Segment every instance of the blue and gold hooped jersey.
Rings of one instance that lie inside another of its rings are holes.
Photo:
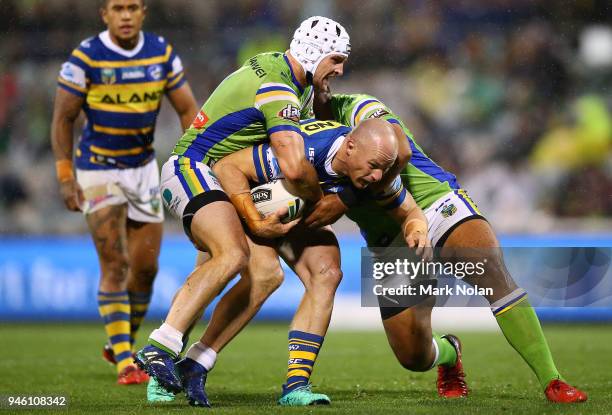
[[[164,94],[181,86],[185,81],[182,63],[169,44],[161,37],[148,33],[141,32],[139,42],[133,50],[124,50],[111,41],[109,33],[105,31],[82,42],[63,65],[57,81],[60,87],[84,99],[83,109],[87,118],[75,157],[77,169],[92,169],[133,168],[144,164],[153,158],[154,153],[152,145],[156,120]]]
[[[306,158],[314,167],[317,173],[321,187],[325,193],[337,193],[347,186],[351,185],[350,179],[335,172],[332,168],[332,162],[347,135],[351,132],[351,128],[334,121],[322,121],[314,119],[300,121],[301,134],[303,138]],[[253,147],[253,160],[259,184],[268,182],[283,177],[276,157],[270,143],[264,143]],[[406,191],[399,176],[383,191],[378,194],[369,194],[370,197],[387,210],[399,207],[406,197]]]

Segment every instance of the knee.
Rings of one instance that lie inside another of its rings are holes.
[[[131,265],[131,272],[133,276],[138,282],[148,283],[152,283],[156,276],[158,271],[158,265],[156,260],[154,263],[143,265],[145,266],[137,266]]]
[[[316,275],[315,280],[315,284],[325,290],[334,293],[339,285],[342,279],[343,275],[342,271],[337,264],[325,266],[320,273]]]
[[[279,288],[282,283],[284,279],[284,273],[281,266],[277,263],[275,266],[269,267],[264,267],[263,270],[265,274],[258,277],[256,282],[258,286],[265,287],[265,291],[270,293],[274,291]]]
[[[251,285],[252,283],[252,301],[256,306],[260,306],[274,291],[280,287],[284,279],[284,273],[279,263],[274,266],[265,266],[257,269],[256,274],[253,275]]]
[[[227,281],[231,280],[234,276],[242,271],[247,265],[249,256],[248,247],[237,247],[225,250],[218,256],[219,263],[222,264],[224,271],[223,273],[226,277]]]
[[[321,268],[318,272],[310,273],[309,278],[305,278],[305,287],[306,291],[312,294],[316,299],[321,300],[328,298],[333,297],[342,279],[343,274],[339,266],[335,265],[329,265]]]

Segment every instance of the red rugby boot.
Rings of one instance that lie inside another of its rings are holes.
[[[104,360],[113,365],[117,364],[116,363],[114,352],[111,346],[107,343],[105,343],[103,347],[102,356]]]
[[[578,403],[587,401],[587,394],[584,392],[559,379],[553,379],[548,385],[545,390],[546,397],[550,402],[561,403]]]
[[[439,396],[449,399],[467,397],[469,392],[468,386],[465,381],[465,374],[463,370],[461,358],[461,343],[457,337],[450,334],[448,334],[441,337],[447,339],[453,346],[457,353],[457,359],[455,365],[451,366],[443,365],[438,366],[437,388]]]
[[[135,365],[130,365],[126,367],[119,373],[117,383],[121,385],[126,385],[147,383],[149,380],[149,375]]]

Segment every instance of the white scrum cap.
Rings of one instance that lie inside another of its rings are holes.
[[[325,57],[336,54],[348,57],[350,53],[351,48],[349,35],[343,26],[336,22],[328,18],[320,16],[313,16],[303,21],[295,32],[290,45],[290,50],[291,54],[301,65],[307,74],[314,75],[319,64]]]

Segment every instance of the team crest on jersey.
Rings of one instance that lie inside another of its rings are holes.
[[[442,216],[445,218],[447,218],[451,216],[455,213],[457,212],[457,208],[454,204],[450,204],[445,206],[444,207],[441,211]]]
[[[295,122],[299,122],[300,118],[300,109],[297,107],[290,104],[278,112],[278,116]]]
[[[371,114],[368,118],[379,118],[381,117],[389,114],[389,112],[384,109],[380,108],[379,108]]]
[[[203,128],[205,126],[209,119],[207,115],[201,110],[196,116],[192,124],[194,128],[199,129]]]
[[[121,71],[121,79],[124,80],[131,80],[136,79],[145,78],[146,74],[145,73],[144,67],[140,66],[135,66],[137,67],[132,67],[122,68]]]
[[[252,196],[253,201],[255,204],[271,200],[272,196],[272,191],[269,189],[259,189],[257,190],[251,194]]]
[[[116,74],[115,69],[111,68],[102,68],[101,71],[101,77],[102,83],[107,84],[114,84],[116,81]]]
[[[147,72],[150,78],[154,80],[159,80],[162,78],[163,74],[163,69],[161,65],[157,64],[148,67]]]

